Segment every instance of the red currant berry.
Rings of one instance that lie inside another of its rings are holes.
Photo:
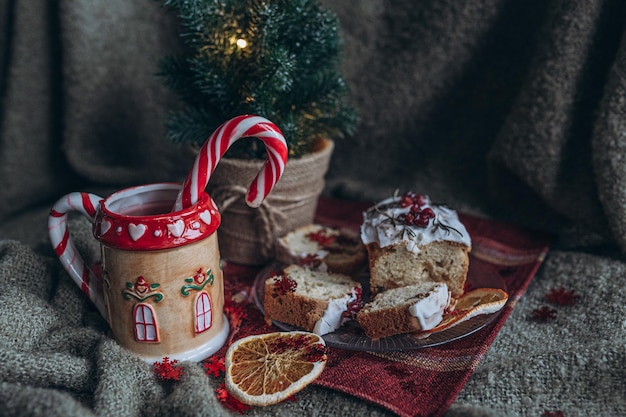
[[[430,207],[426,207],[421,213],[421,215],[429,219],[431,219],[435,218],[435,214],[433,210]]]
[[[408,213],[405,215],[404,222],[408,225],[413,225],[415,222],[416,218],[414,214],[412,213]]]
[[[410,208],[410,212],[413,213],[417,214],[421,212],[422,211],[420,206],[415,204],[412,204]]]
[[[427,204],[426,198],[422,195],[418,195],[414,198],[414,202],[420,206],[423,206]]]
[[[427,217],[419,216],[414,221],[413,225],[423,228],[425,228],[427,227],[429,223],[429,219]]]
[[[400,203],[400,207],[408,207],[412,205],[413,203],[413,201],[411,197],[405,195],[401,197]]]

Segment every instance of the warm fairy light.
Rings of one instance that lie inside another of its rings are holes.
[[[236,41],[236,44],[238,47],[243,49],[244,48],[247,46],[247,41],[244,39],[241,38]]]

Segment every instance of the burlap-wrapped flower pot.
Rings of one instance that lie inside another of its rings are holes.
[[[249,265],[262,265],[274,259],[274,248],[276,239],[292,229],[312,222],[317,206],[317,202],[325,183],[324,177],[327,172],[334,145],[332,140],[322,140],[317,150],[300,158],[289,159],[282,177],[260,207],[255,209],[248,207],[244,201],[244,197],[249,185],[262,166],[264,161],[227,158],[222,159],[211,177],[207,190],[215,202],[222,216],[222,223],[218,230],[219,245],[222,258],[228,261]]]

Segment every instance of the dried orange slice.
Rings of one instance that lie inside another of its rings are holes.
[[[455,310],[468,311],[476,312],[476,314],[489,314],[498,311],[505,304],[508,299],[508,294],[504,291],[500,289],[488,288],[477,288],[462,295],[457,301],[455,305]]]
[[[325,342],[321,337],[313,333],[301,331],[279,332],[249,336],[237,341],[230,346],[226,354],[225,363],[226,376],[225,381],[226,387],[230,394],[242,402],[250,405],[263,406],[275,404],[288,398],[301,390],[318,377],[324,369],[327,359]]]
[[[477,288],[462,295],[456,302],[454,309],[445,313],[441,322],[434,328],[421,333],[428,334],[448,329],[477,315],[494,313],[500,310],[508,300],[508,294],[504,291],[500,289],[490,288]]]

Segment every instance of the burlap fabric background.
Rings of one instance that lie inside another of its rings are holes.
[[[562,410],[565,416],[625,416],[626,323],[623,312],[626,235],[625,101],[626,87],[626,3],[619,0],[492,0],[448,1],[371,0],[356,2],[344,0],[328,2],[339,14],[345,39],[345,70],[352,97],[362,116],[358,133],[336,144],[325,193],[344,197],[381,198],[398,189],[412,188],[468,212],[508,220],[557,233],[554,249],[482,363],[452,407],[447,416],[540,416],[546,411]],[[147,366],[133,358],[105,336],[102,320],[93,314],[55,260],[47,242],[45,217],[49,207],[62,193],[79,189],[105,194],[124,185],[182,179],[192,160],[190,153],[163,140],[163,119],[175,101],[154,76],[159,58],[179,47],[175,22],[155,1],[0,1],[0,238],[0,268],[0,414],[12,416],[33,415],[231,415],[215,401],[213,384],[196,365],[186,365],[187,377],[174,387],[158,383]],[[251,411],[250,415],[389,415],[387,411],[317,387],[310,387],[293,402]],[[574,306],[559,308],[556,320],[540,325],[529,318],[532,310],[545,304],[544,293],[562,285],[582,294]],[[86,223],[78,222],[85,252],[94,252]]]

